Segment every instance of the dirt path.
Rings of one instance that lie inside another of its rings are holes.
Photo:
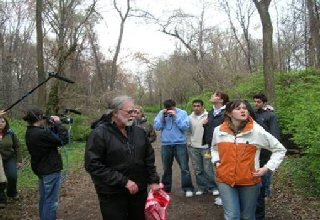
[[[61,195],[61,199],[59,207],[59,219],[70,220],[87,220],[92,219],[97,220],[101,220],[97,197],[93,185],[89,176],[81,169],[79,173],[73,175],[63,189]],[[181,191],[180,186],[180,170],[176,163],[175,164],[173,170],[173,178],[172,201],[170,206],[168,219],[173,220],[192,220],[196,219],[209,220],[216,220],[223,219],[223,212],[221,207],[218,207],[213,204],[214,196],[208,194],[208,195],[199,196],[187,199]],[[155,148],[156,156],[156,162],[159,174],[161,173],[160,148],[158,144]]]
[[[78,167],[67,179],[62,188],[60,195],[60,200],[58,212],[58,220],[101,220],[100,212],[97,198],[94,187],[88,174],[84,171],[82,163]],[[274,196],[267,201],[267,216],[266,220],[285,220],[290,219],[295,220],[304,219],[309,220],[320,219],[320,204],[319,199],[307,197],[303,197],[289,186],[281,186],[278,182],[275,176],[273,190]],[[180,189],[180,171],[175,161],[173,169],[173,178],[172,201],[169,210],[169,220],[223,220],[223,211],[222,207],[218,207],[213,204],[214,196],[208,194],[201,196],[195,196],[191,198],[185,198]],[[36,189],[32,190],[24,190],[20,193],[21,197],[20,200],[9,204],[5,209],[0,210],[0,220],[38,220],[38,194]],[[159,174],[163,173],[160,158],[160,144],[156,142],[155,146],[156,158],[156,162]]]

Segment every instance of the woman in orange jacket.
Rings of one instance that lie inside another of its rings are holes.
[[[212,161],[216,168],[216,180],[218,185],[224,208],[224,217],[228,220],[254,220],[256,204],[261,184],[261,176],[270,171],[274,171],[281,163],[286,153],[286,149],[277,139],[267,132],[250,117],[245,101],[240,100],[236,100],[226,105],[225,121],[221,125],[214,130],[212,145]],[[262,148],[272,151],[271,159],[261,169],[259,165],[259,155]]]

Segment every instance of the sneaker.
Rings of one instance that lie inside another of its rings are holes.
[[[219,191],[217,190],[213,190],[212,192],[213,196],[215,196],[219,195]]]
[[[199,190],[195,192],[195,195],[200,196],[198,195],[203,195],[205,193],[203,191]]]
[[[191,191],[186,191],[185,196],[188,198],[193,196],[193,192]]]
[[[220,197],[217,197],[215,200],[214,204],[220,206],[224,205],[223,204],[222,201]]]

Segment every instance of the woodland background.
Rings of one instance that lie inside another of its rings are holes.
[[[297,180],[296,185],[315,195],[320,193],[320,154],[318,136],[319,132],[320,106],[319,99],[320,39],[319,0],[287,0],[284,8],[277,8],[277,1],[265,0],[211,1],[201,0],[202,12],[199,17],[180,10],[169,10],[160,18],[138,7],[137,0],[109,0],[111,5],[118,16],[119,26],[116,47],[110,48],[111,56],[102,53],[95,26],[103,20],[97,6],[100,0],[0,0],[0,104],[4,110],[46,79],[50,71],[77,82],[72,85],[56,79],[50,80],[10,110],[9,114],[13,121],[14,127],[23,140],[25,124],[19,120],[28,107],[37,106],[45,109],[48,114],[60,114],[68,107],[82,112],[82,116],[75,116],[73,140],[84,141],[90,131],[89,122],[105,112],[107,101],[118,94],[128,94],[134,97],[138,104],[143,105],[149,113],[155,113],[161,108],[163,100],[171,97],[190,112],[190,101],[195,97],[200,97],[207,101],[214,90],[226,91],[233,98],[244,98],[251,100],[254,93],[265,92],[279,117],[284,139],[290,146],[298,149],[299,155],[287,161],[288,175]],[[143,67],[144,72],[138,75],[125,68],[120,58],[122,41],[128,19],[135,19],[141,23],[153,23],[163,35],[171,36],[176,42],[176,48],[169,57],[151,58],[146,54],[137,52],[131,57]],[[215,7],[224,12],[229,23],[228,27],[207,26],[204,18],[210,7]],[[253,37],[251,24],[253,15],[258,15],[261,22],[262,39]],[[269,17],[271,8],[277,12],[275,17]],[[207,102],[207,109],[211,107]]]

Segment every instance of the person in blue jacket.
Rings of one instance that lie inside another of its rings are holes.
[[[156,117],[154,122],[154,126],[156,130],[161,131],[161,140],[162,144],[161,151],[161,155],[163,167],[162,183],[164,184],[164,188],[166,192],[171,192],[172,182],[172,167],[174,158],[175,158],[180,167],[181,173],[181,187],[184,192],[186,197],[192,197],[193,195],[194,188],[192,183],[191,176],[189,169],[189,159],[187,149],[187,132],[190,127],[190,123],[187,112],[183,110],[176,107],[176,103],[173,99],[169,99],[164,101],[164,109],[160,111]]]

